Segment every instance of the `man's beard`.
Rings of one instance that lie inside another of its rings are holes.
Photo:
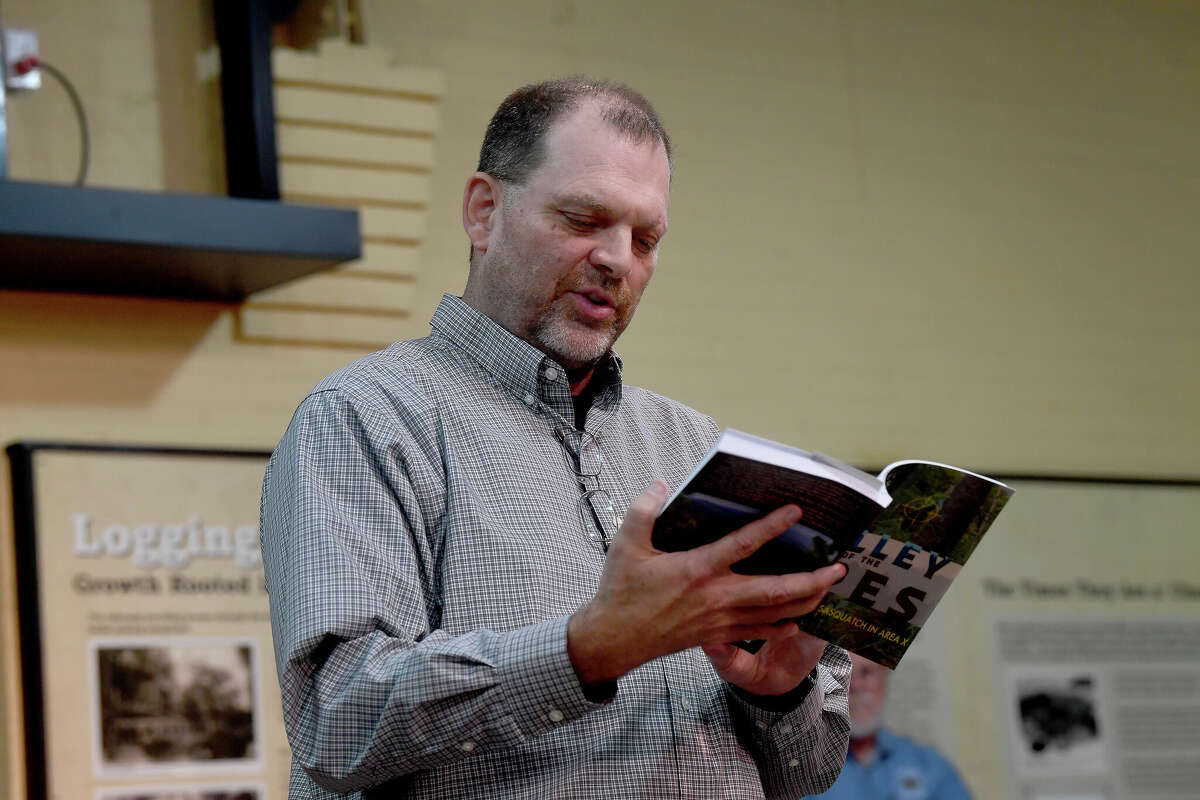
[[[851,722],[850,731],[851,738],[860,739],[876,734],[882,726],[882,720],[879,715],[871,719]]]
[[[875,733],[882,726],[885,704],[885,698],[882,694],[862,692],[858,693],[851,691],[850,696],[850,725],[852,738],[862,738]]]
[[[570,305],[573,301],[569,296],[570,289],[562,293],[534,319],[529,328],[532,337],[541,349],[565,367],[574,369],[595,364],[606,354],[628,324],[636,305],[623,285],[604,287],[614,300],[614,315],[599,327],[593,327],[574,318]]]

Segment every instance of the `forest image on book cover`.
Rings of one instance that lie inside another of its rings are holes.
[[[849,571],[814,612],[796,621],[802,629],[893,669],[1012,494],[1010,487],[948,466],[921,462],[903,462],[888,469],[884,475],[892,502],[840,557]]]

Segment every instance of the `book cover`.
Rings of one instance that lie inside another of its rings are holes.
[[[677,551],[708,544],[785,504],[796,503],[804,511],[801,520],[732,568],[742,574],[780,574],[817,569],[841,559],[848,572],[813,612],[796,620],[801,629],[893,669],[1013,492],[1003,484],[968,471],[931,462],[903,461],[888,466],[877,478],[819,453],[809,453],[728,429],[667,504],[655,525],[651,542],[662,551]]]
[[[823,476],[790,469],[718,450],[672,499],[657,520],[651,542],[661,550],[672,551],[687,549],[710,543],[787,503],[798,503],[803,509],[802,519],[732,568],[742,574],[777,574],[811,570],[831,564],[848,547],[852,546],[857,536],[882,510],[878,502],[843,484]]]
[[[900,462],[884,470],[883,477],[893,502],[840,555],[848,570],[813,613],[795,620],[803,630],[885,666],[894,669],[930,615],[1011,496],[1014,490],[993,480],[951,467],[927,462]]]

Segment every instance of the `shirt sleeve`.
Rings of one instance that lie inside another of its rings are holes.
[[[574,720],[599,707],[585,698],[567,656],[565,616],[503,633],[484,630],[453,636],[439,629],[435,576],[437,512],[445,504],[445,487],[437,487],[440,464],[393,415],[352,401],[339,390],[314,391],[302,404],[270,461],[264,481],[261,514],[263,554],[284,720],[294,760],[321,788],[347,793],[513,744]]]
[[[757,764],[766,798],[796,798],[825,791],[836,779],[845,763],[849,737],[848,689],[851,665],[845,650],[829,644],[807,680],[813,682],[804,698],[794,709],[784,712],[767,710],[748,702],[727,685],[726,693],[739,735]]]

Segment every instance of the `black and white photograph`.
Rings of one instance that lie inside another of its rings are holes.
[[[173,639],[115,644],[94,642],[92,650],[100,768],[102,772],[189,769],[205,766],[251,765],[261,758],[256,716],[255,665],[257,660],[254,643],[248,639],[226,641]],[[242,797],[217,793],[211,797]],[[175,798],[175,794],[154,796]],[[211,795],[197,794],[206,800]]]
[[[1103,735],[1104,729],[1100,711],[1098,678],[1094,674],[1083,669],[1064,668],[1054,672],[1035,672],[1014,676],[1014,701],[1021,761],[1033,771],[1082,773],[1103,768],[1105,752]]]

